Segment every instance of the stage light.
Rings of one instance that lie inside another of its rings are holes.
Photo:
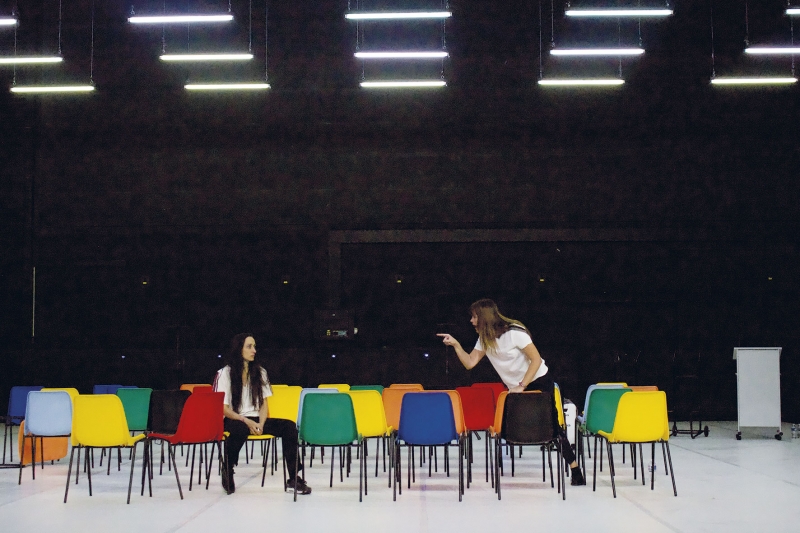
[[[63,58],[59,56],[19,56],[15,57],[0,57],[0,65],[36,64],[57,63],[62,62]]]
[[[164,54],[159,57],[162,61],[178,62],[209,61],[240,61],[253,59],[253,54],[249,53],[212,53],[210,54]]]
[[[398,20],[421,19],[445,19],[451,17],[452,13],[448,11],[437,11],[433,12],[363,12],[349,13],[345,15],[346,19],[353,20]]]
[[[17,24],[17,19],[12,17],[0,17],[0,26],[12,26]]]
[[[755,55],[789,55],[800,54],[800,47],[749,47],[745,49],[745,53]]]
[[[184,89],[197,91],[234,90],[262,90],[269,89],[270,85],[266,83],[209,83],[207,84],[186,84]]]
[[[711,83],[715,85],[774,85],[791,84],[796,82],[798,78],[788,77],[761,77],[739,78],[730,77],[732,78],[712,78]]]
[[[427,81],[421,80],[413,81],[404,81],[399,80],[395,81],[365,81],[360,83],[360,86],[364,88],[437,88],[446,86],[446,82],[442,80],[435,80]]]
[[[31,94],[40,93],[67,93],[90,92],[95,90],[94,86],[90,85],[83,85],[79,86],[16,86],[9,89],[14,93],[27,93]]]
[[[442,51],[435,51],[431,52],[421,51],[381,51],[379,52],[355,52],[354,57],[361,59],[441,59],[449,56],[448,52]]]
[[[566,16],[595,18],[600,17],[612,17],[616,18],[623,17],[660,17],[671,16],[674,12],[670,9],[649,9],[640,8],[636,9],[568,9],[564,12]]]
[[[624,80],[616,78],[596,78],[592,79],[543,79],[538,81],[539,84],[545,86],[563,86],[567,87],[584,86],[619,86],[624,84]]]
[[[554,49],[550,51],[551,55],[560,56],[636,56],[644,53],[644,49],[640,48],[587,48],[585,49]]]
[[[228,22],[233,20],[233,15],[229,14],[220,14],[216,15],[169,15],[147,16],[132,16],[128,18],[129,22],[135,24],[161,24],[184,23],[207,23]]]

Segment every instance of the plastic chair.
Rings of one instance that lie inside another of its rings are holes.
[[[585,422],[582,428],[582,432],[587,435],[595,437],[594,448],[594,453],[597,454],[597,440],[596,435],[598,431],[604,431],[609,432],[612,430],[620,397],[631,390],[627,388],[598,388],[592,391],[588,410],[585,417]],[[580,458],[585,478],[585,459],[583,456],[583,445],[580,448]],[[600,458],[601,464],[600,468],[602,472],[602,448]],[[597,457],[594,458],[596,464]]]
[[[277,387],[272,384],[273,394],[267,398],[269,417],[285,419],[297,422],[297,417],[299,412],[300,398],[303,389],[299,386],[291,386]]]
[[[347,447],[349,452],[355,442],[358,451],[359,463],[359,502],[362,498],[365,470],[364,464],[365,458],[362,438],[358,431],[352,400],[349,394],[335,392],[334,394],[309,394],[304,399],[301,413],[303,422],[299,429],[299,440],[304,444],[319,446],[340,447],[340,480],[343,481],[343,455],[341,451],[341,447]],[[334,461],[335,454],[332,452],[330,485],[332,488]],[[296,502],[297,493],[295,486],[294,496]],[[299,469],[299,458],[295,467]]]
[[[74,399],[73,414],[73,422],[71,438],[73,447],[70,457],[70,462],[64,500],[67,501],[69,485],[75,451],[84,448],[90,449],[95,448],[128,447],[132,448],[131,470],[128,489],[127,502],[129,504],[136,454],[136,445],[146,439],[144,434],[131,436],[126,422],[124,410],[121,400],[115,395],[98,394],[100,395],[80,395]],[[89,486],[89,494],[92,495],[91,471],[89,467],[89,454],[85,453],[85,457]],[[78,474],[76,470],[76,480]]]
[[[71,435],[72,421],[72,402],[68,394],[62,391],[51,392],[29,391],[27,400],[24,425],[20,435],[23,440],[30,438],[32,479],[35,480],[36,458],[36,444],[37,438],[41,444],[40,452],[42,469],[44,465],[45,447],[44,438],[57,437],[67,437]],[[20,458],[20,463],[18,484],[21,484],[22,470],[25,463],[24,446]]]
[[[177,430],[184,406],[191,392],[187,390],[155,390],[151,392],[147,426],[150,431],[155,433],[170,434],[174,434]],[[163,443],[162,441],[160,464],[160,474],[163,473],[163,465],[165,461]],[[152,440],[148,444],[150,457],[152,457]],[[171,462],[167,462],[169,468],[171,468]]]
[[[367,454],[368,438],[376,439],[375,460],[375,478],[378,474],[379,456],[383,456],[383,471],[386,472],[386,443],[391,431],[386,421],[381,395],[375,390],[355,390],[351,388],[349,392],[353,405],[358,431],[364,441],[364,450]],[[366,495],[368,490],[365,472],[365,480],[364,491]],[[389,485],[391,485],[391,461],[390,468]],[[383,445],[383,453],[378,449]],[[391,457],[391,440],[389,454]]]
[[[321,393],[323,394],[340,393],[336,388],[303,388],[300,394],[297,416],[295,420],[299,431],[302,421],[302,415],[303,407],[306,396],[313,394]],[[309,467],[313,467],[313,461],[315,454],[315,449],[312,444]],[[303,458],[305,458],[306,452],[305,445],[304,443],[302,451]],[[321,451],[321,460],[324,464],[324,447]]]
[[[128,386],[116,384],[101,384],[99,385],[94,385],[93,388],[92,394],[115,394],[120,389],[134,389],[139,387],[133,386]]]
[[[485,387],[458,387],[456,390],[461,398],[466,429],[471,433],[485,432],[485,456],[486,482],[489,482],[489,430],[494,422],[495,404],[493,391]],[[473,460],[472,438],[468,438],[466,442],[468,455],[467,478],[468,487],[472,479],[471,464]]]
[[[389,388],[396,389],[403,389],[417,391],[423,391],[424,389],[422,385],[418,383],[398,383],[394,384],[391,384]]]
[[[461,502],[464,490],[463,455],[463,441],[457,431],[453,403],[448,392],[416,392],[410,391],[402,398],[401,418],[394,448],[395,454],[395,472],[393,478],[393,500],[396,501],[397,485],[400,484],[400,494],[402,494],[400,447],[402,441],[408,450],[408,488],[411,486],[413,466],[412,446],[445,446],[445,450],[455,440],[459,447],[458,497]],[[448,455],[445,451],[446,468]]]
[[[618,384],[593,384],[588,387],[586,392],[583,410],[576,415],[575,428],[576,456],[580,457],[583,452],[584,443],[583,442],[583,438],[585,437],[587,444],[591,436],[584,431],[586,414],[588,411],[589,400],[593,391],[599,388],[622,388],[622,385]],[[591,457],[591,449],[587,448],[590,459]]]
[[[384,389],[382,395],[382,399],[384,407],[385,417],[388,425],[390,429],[396,432],[399,428],[402,402],[404,395],[409,392],[413,392],[412,390],[400,388],[393,388],[389,387]]]
[[[320,388],[329,388],[336,389],[339,393],[344,393],[348,392],[351,388],[349,384],[321,384],[317,387]]]
[[[674,495],[677,496],[675,481],[668,441],[670,434],[666,395],[663,391],[653,391],[651,392],[632,392],[624,394],[620,398],[612,431],[598,430],[598,436],[606,440],[609,460],[609,469],[613,494],[616,499],[615,474],[611,444],[619,443],[624,444],[638,444],[642,476],[642,484],[645,485],[642,444],[647,443],[651,444],[651,491],[654,490],[655,469],[652,467],[655,463],[655,443],[662,442],[662,454],[665,450],[665,460],[668,460]]]
[[[9,461],[13,463],[13,427],[21,424],[25,417],[26,408],[28,393],[32,391],[38,391],[43,388],[40,386],[15,386],[10,389],[8,408],[5,420],[3,447],[3,458],[2,463],[6,465],[6,447],[8,446],[10,456]],[[7,444],[9,436],[11,436],[11,443]]]
[[[221,445],[224,430],[223,425],[224,416],[223,409],[224,393],[193,394],[188,397],[183,408],[178,425],[177,430],[172,434],[153,432],[148,435],[148,441],[162,441],[168,444],[168,456],[174,469],[180,496],[183,500],[182,490],[175,460],[174,445],[193,445],[192,462],[190,472],[190,487],[191,491],[195,460],[195,449],[197,445],[212,444],[211,454],[205,452],[206,462],[206,489],[208,489],[211,470],[210,466],[214,456],[215,446],[221,453]],[[199,466],[201,470],[204,454],[204,447],[202,447]],[[152,476],[152,464],[148,459],[147,466],[151,472],[148,481]],[[152,497],[152,489],[150,485],[150,494]]]
[[[151,388],[120,388],[115,392],[122,402],[128,426],[131,432],[138,431],[146,431],[148,428],[148,423],[151,393],[153,392]]]
[[[543,454],[546,449],[554,447],[557,453],[557,465],[561,465],[562,459],[562,452],[558,438],[554,431],[553,419],[552,398],[548,393],[536,391],[530,391],[513,394],[508,394],[505,398],[501,430],[499,436],[509,444],[514,445],[529,445],[542,446]],[[500,439],[495,439],[495,458],[497,465],[495,472],[495,488],[499,499],[501,499],[500,466],[502,459],[500,444]],[[565,485],[563,468],[558,468],[558,490],[565,500]],[[552,463],[550,463],[551,477],[551,486],[553,485],[552,476]]]
[[[372,390],[376,391],[380,394],[382,394],[384,387],[381,385],[352,385],[350,390],[354,391],[361,390]]]
[[[498,399],[502,393],[508,390],[504,383],[500,382],[480,382],[476,383],[472,383],[472,387],[481,388],[487,388],[492,390],[496,407]]]
[[[208,384],[186,383],[188,384],[183,384],[180,386],[180,390],[188,390],[189,392],[193,392],[194,388],[197,387],[211,387],[213,388],[212,384]]]
[[[62,391],[68,393],[73,403],[74,408],[74,402],[76,397],[79,396],[79,391],[75,388],[65,387],[67,388],[52,388],[46,387],[41,389],[42,392],[49,392]]]

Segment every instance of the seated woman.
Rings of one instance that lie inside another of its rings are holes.
[[[240,333],[232,339],[226,358],[227,365],[219,371],[214,390],[224,393],[224,428],[229,434],[226,440],[226,459],[222,474],[222,485],[228,494],[235,492],[234,468],[238,463],[239,454],[249,435],[259,435],[266,434],[281,438],[283,454],[289,474],[287,489],[293,490],[296,486],[298,494],[310,494],[311,490],[295,470],[298,442],[298,432],[294,422],[286,419],[268,418],[268,405],[266,400],[272,393],[266,370],[256,360],[256,343],[252,334]]]

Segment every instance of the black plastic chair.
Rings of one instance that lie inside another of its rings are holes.
[[[183,409],[184,405],[191,394],[190,390],[153,390],[150,397],[150,405],[148,419],[148,432],[164,434],[174,434],[177,430]],[[163,473],[163,465],[165,461],[163,443],[162,441],[159,475]],[[150,451],[150,457],[152,457],[152,448]],[[168,470],[172,465],[168,463]]]

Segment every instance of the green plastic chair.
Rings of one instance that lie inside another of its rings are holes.
[[[150,401],[152,390],[151,388],[119,388],[116,393],[122,402],[128,426],[130,431],[146,431],[148,428],[148,420]]]
[[[354,391],[363,390],[374,390],[381,394],[383,393],[384,387],[381,385],[352,385],[350,390]]]
[[[600,388],[592,391],[585,418],[585,427],[584,434],[595,437],[594,448],[594,453],[597,454],[597,443],[598,439],[597,435],[599,431],[610,433],[613,429],[620,397],[627,392],[631,392],[631,388],[616,388],[608,389]],[[584,471],[585,477],[585,459],[583,456],[583,448],[581,445],[581,461]],[[600,457],[600,472],[602,468],[603,459],[601,446]],[[595,464],[597,460],[596,454],[594,458]]]
[[[359,465],[359,501],[362,501],[365,468],[364,466],[365,456],[362,437],[358,432],[353,405],[350,395],[343,393],[331,393],[329,394],[309,394],[304,399],[302,410],[302,424],[299,428],[299,439],[301,443],[312,445],[338,447],[343,451],[341,447],[347,447],[348,473],[349,469],[350,448],[355,444],[358,449]],[[333,482],[334,454],[332,451],[330,482],[331,488]],[[340,481],[343,481],[343,456],[340,452]],[[297,493],[295,488],[294,496],[296,502]]]

